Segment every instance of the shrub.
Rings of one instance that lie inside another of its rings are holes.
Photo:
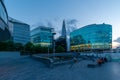
[[[63,52],[65,52],[65,50],[62,46],[58,46],[56,49],[57,54],[58,53]]]

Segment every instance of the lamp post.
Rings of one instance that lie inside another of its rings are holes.
[[[56,33],[54,31],[52,34],[53,38],[52,39],[53,46],[52,44],[53,48],[53,55],[55,59],[55,41],[54,37]]]
[[[49,43],[47,47],[48,49],[48,56],[49,58],[49,53],[50,49],[49,49],[51,45],[51,40],[50,40],[51,38],[49,35],[48,37],[50,41]]]
[[[48,36],[50,41],[50,44],[48,46],[48,58],[49,56],[50,48],[54,46],[53,45],[54,40],[53,42],[54,38],[54,28],[50,28],[50,35]]]
[[[49,41],[50,44],[48,46],[48,56],[49,58],[50,49],[52,45],[52,35],[49,36],[50,43]]]

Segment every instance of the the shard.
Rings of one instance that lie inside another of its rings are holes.
[[[65,20],[63,20],[62,30],[61,37],[66,39],[66,27]]]

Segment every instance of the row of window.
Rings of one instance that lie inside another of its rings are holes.
[[[84,45],[90,44],[91,46],[91,48],[111,48],[111,46],[110,46],[112,43],[112,26],[110,25],[102,24],[100,25],[90,25],[79,29],[72,32],[71,31],[70,37],[70,41],[71,47],[74,46],[74,47],[78,45]],[[84,47],[86,46],[82,46]],[[99,43],[101,44],[98,44]],[[97,45],[94,45],[95,44]],[[107,44],[109,45],[106,45]]]
[[[21,25],[20,27],[16,26],[12,26],[14,27],[13,30],[13,31],[20,32],[29,32],[29,30],[30,32],[29,27],[23,26]],[[24,28],[19,28],[22,27]],[[26,27],[26,28],[25,29],[25,27]]]
[[[29,32],[19,32],[15,31],[14,33],[13,31],[13,36],[18,36],[29,37],[30,36]]]
[[[84,49],[110,49],[112,47],[109,43],[109,45],[93,45],[95,46],[86,45],[88,46],[84,45],[72,46],[71,47],[72,51],[73,50],[81,49],[79,50]]]
[[[20,43],[26,43],[30,41],[29,39],[25,39],[16,38],[12,39],[15,41],[13,42]]]

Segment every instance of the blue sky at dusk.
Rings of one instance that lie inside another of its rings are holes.
[[[77,27],[82,27],[89,24],[95,24],[93,23],[99,24],[104,23],[111,24],[113,27],[113,40],[118,39],[116,38],[120,37],[120,29],[119,31],[120,23],[120,0],[5,0],[5,2],[9,16],[32,25],[41,21],[54,20],[58,21],[57,20],[61,21],[64,19],[74,19],[78,20]],[[62,24],[62,22],[61,23],[58,24]]]

